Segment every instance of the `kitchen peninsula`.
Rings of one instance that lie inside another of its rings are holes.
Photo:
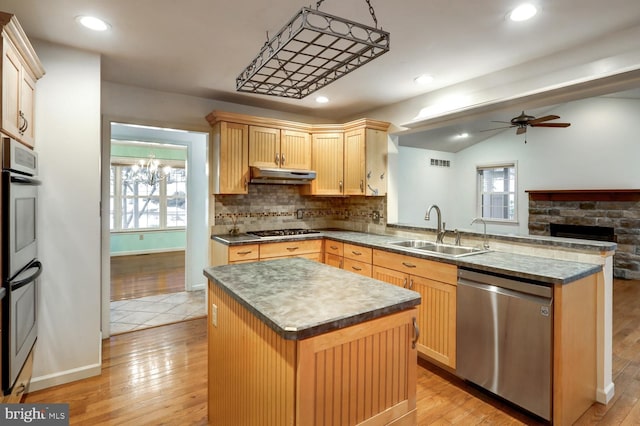
[[[416,327],[416,307],[421,301],[418,293],[302,258],[292,258],[206,268],[204,272],[209,280],[208,332],[209,360],[209,420],[216,424],[252,424],[257,420],[268,425],[353,424],[379,425],[384,424],[406,425],[416,424],[416,372],[417,356],[415,344],[419,333]]]

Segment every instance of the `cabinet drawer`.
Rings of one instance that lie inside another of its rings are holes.
[[[251,245],[231,246],[229,247],[228,260],[230,262],[257,260],[259,256],[259,244],[249,244]]]
[[[338,268],[342,268],[343,264],[343,258],[344,257],[329,253],[325,253],[325,258],[324,263],[331,266]]]
[[[457,268],[456,266],[411,256],[388,252],[380,250],[373,250],[373,263],[374,265],[403,272],[410,274],[427,278],[454,285],[457,283]]]
[[[276,257],[295,256],[313,253],[322,253],[322,240],[318,239],[319,240],[303,240],[283,242],[260,244],[260,259]]]
[[[366,263],[347,258],[345,256],[343,263],[343,269],[349,271],[363,275],[368,277],[372,277],[372,266],[370,263]]]
[[[361,246],[345,243],[344,246],[344,257],[366,263],[371,264],[372,262],[372,250],[373,249]]]
[[[344,243],[332,240],[326,240],[325,245],[325,253],[330,254],[336,255],[342,257],[344,252]]]

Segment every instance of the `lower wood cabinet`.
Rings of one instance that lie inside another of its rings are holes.
[[[258,424],[268,426],[293,425],[417,425],[416,398],[416,350],[413,346],[415,307],[407,310],[301,340],[286,340],[220,288],[210,283],[208,297],[210,319],[212,306],[216,306],[216,326],[208,320],[208,418],[212,425],[249,425]]]
[[[418,324],[421,333],[417,344],[418,353],[423,356],[455,369],[456,365],[456,300],[457,266],[446,264],[380,250],[373,250],[372,261],[373,261],[372,278],[413,290],[421,294],[422,301],[418,308]]]
[[[211,246],[211,257],[210,262],[212,266],[217,266],[222,265],[289,257],[302,257],[321,262],[323,261],[323,239],[317,239],[315,240],[301,240],[285,242],[257,243],[230,246],[216,241],[212,241]]]
[[[324,263],[336,267],[369,277],[372,277],[372,249],[370,248],[354,244],[340,242],[332,240],[325,240],[325,250]]]

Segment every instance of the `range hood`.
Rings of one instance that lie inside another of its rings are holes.
[[[251,183],[274,184],[309,184],[312,180],[316,178],[316,172],[311,170],[301,170],[277,168],[270,168],[251,166]]]

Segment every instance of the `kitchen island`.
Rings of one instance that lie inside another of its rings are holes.
[[[301,258],[291,258],[206,268],[204,272],[208,278],[209,420],[212,424],[227,425],[244,424],[287,425],[340,424],[349,425],[416,424],[416,326],[416,306],[420,304],[420,295],[412,291]]]

